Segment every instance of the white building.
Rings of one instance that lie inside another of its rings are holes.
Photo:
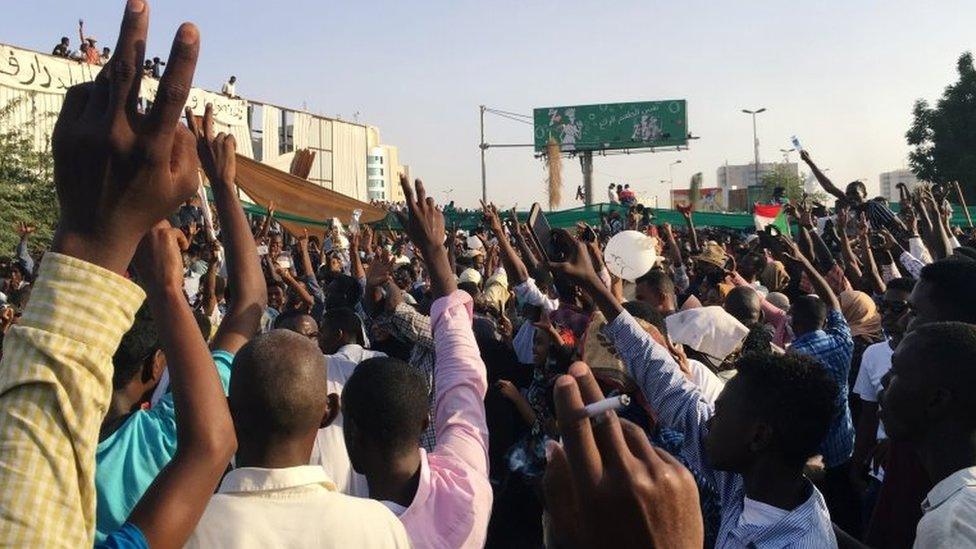
[[[308,176],[310,182],[362,201],[367,201],[367,159],[374,144],[369,135],[372,126],[315,115],[311,113],[242,97],[231,98],[199,88],[191,88],[188,104],[196,115],[202,116],[206,103],[214,104],[215,131],[235,135],[238,154],[288,172],[297,150],[306,148],[315,155]],[[0,59],[5,68],[0,69],[0,108],[11,105],[11,112],[6,123],[20,127],[32,125],[36,149],[45,150],[50,147],[50,136],[67,89],[71,85],[94,80],[102,67],[77,62],[0,43]],[[140,101],[154,101],[159,82],[146,76],[141,84]],[[391,159],[395,166],[398,161],[394,153]]]
[[[907,186],[908,190],[914,189],[917,185],[921,183],[912,171],[908,169],[901,169],[882,173],[879,175],[880,191],[881,196],[892,202],[897,202],[900,198],[897,186],[898,183],[903,183]]]
[[[798,174],[798,165],[795,163],[760,163],[757,176],[755,164],[737,165],[722,165],[717,170],[717,186],[726,191],[733,189],[739,189],[760,184],[762,179],[765,175],[785,166],[792,174]]]
[[[369,200],[377,200],[384,201],[392,199],[392,195],[389,183],[390,173],[390,164],[386,148],[382,147],[374,147],[369,150],[369,155],[367,159],[367,191]]]

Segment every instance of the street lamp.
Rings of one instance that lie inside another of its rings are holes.
[[[741,109],[743,113],[748,114],[752,116],[754,140],[755,175],[755,181],[756,185],[760,185],[759,178],[759,143],[757,133],[756,115],[765,112],[766,108],[763,107],[756,110]]]
[[[674,209],[673,196],[673,166],[682,163],[682,159],[679,159],[669,164],[669,184],[670,188],[669,197],[669,209]]]
[[[797,149],[793,148],[788,148],[790,149],[779,149],[779,151],[783,154],[784,162],[785,163],[789,163],[789,155],[790,153],[795,151]]]

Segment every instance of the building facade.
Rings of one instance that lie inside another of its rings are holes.
[[[215,131],[234,135],[239,154],[284,171],[289,171],[296,150],[309,149],[315,156],[308,178],[310,182],[362,201],[369,201],[367,164],[371,143],[367,125],[312,114],[304,111],[240,97],[231,98],[199,88],[192,88],[187,104],[192,107],[195,115],[202,116],[206,103],[214,104]],[[72,85],[94,80],[102,67],[77,62],[0,43],[0,108],[11,105],[11,113],[6,122],[19,127],[31,127],[37,150],[49,150],[51,132],[67,90]],[[158,80],[145,77],[140,88],[140,102],[153,102],[157,91]]]
[[[880,193],[884,198],[890,201],[896,202],[900,199],[899,192],[897,188],[898,183],[904,183],[907,187],[909,191],[913,189],[921,183],[912,171],[908,169],[893,170],[895,171],[884,172],[879,175]]]
[[[761,184],[761,180],[765,175],[785,166],[791,174],[798,175],[798,164],[790,162],[791,163],[760,163],[757,175],[756,164],[736,165],[722,165],[717,170],[717,186],[727,192],[734,189],[740,189]]]

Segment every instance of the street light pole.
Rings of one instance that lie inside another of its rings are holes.
[[[759,178],[759,142],[757,132],[757,124],[756,115],[765,112],[766,108],[765,107],[754,110],[742,109],[742,112],[752,116],[754,141],[755,176],[755,183],[758,187],[760,183]]]
[[[483,105],[479,105],[480,113],[480,131],[481,141],[479,145],[481,160],[481,172],[482,194],[482,201],[487,204],[488,202],[486,184],[486,175],[485,152],[487,148],[487,144],[485,143],[484,132],[484,119],[486,107]]]
[[[669,196],[669,209],[674,209],[673,194],[673,167],[674,165],[682,163],[682,160],[679,159],[669,164],[669,185],[670,189]]]

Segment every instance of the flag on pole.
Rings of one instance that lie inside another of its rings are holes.
[[[783,234],[790,235],[790,228],[784,206],[779,204],[762,204],[756,203],[754,206],[754,220],[757,231],[763,231],[768,225],[773,225]]]

